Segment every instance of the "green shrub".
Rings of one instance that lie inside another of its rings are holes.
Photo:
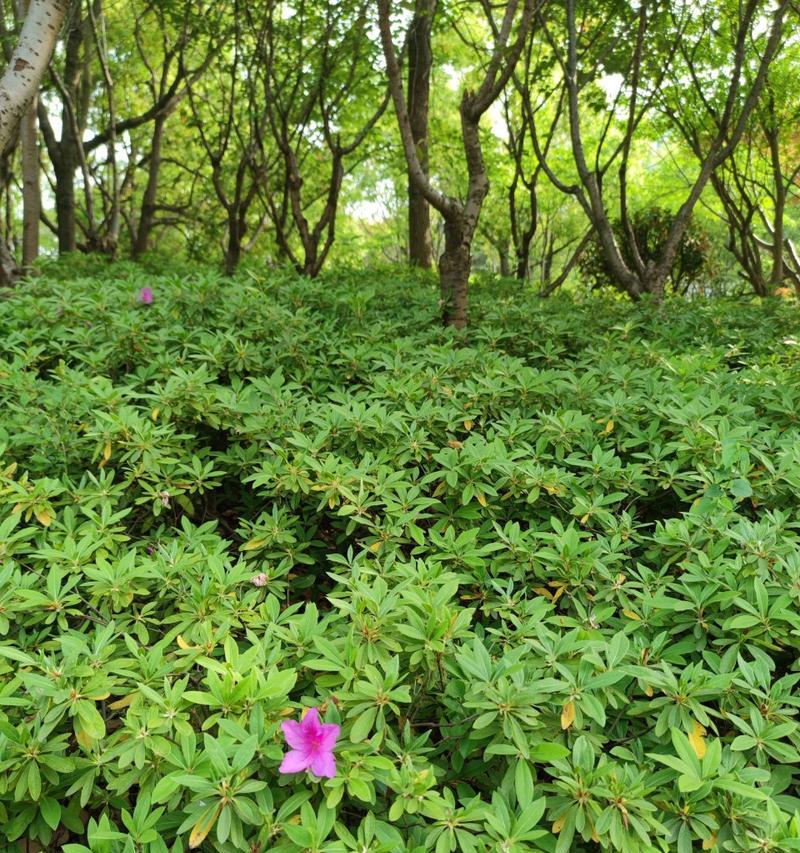
[[[708,276],[712,251],[711,236],[693,219],[680,242],[669,278],[669,286],[674,293],[684,293]],[[632,215],[631,224],[638,248],[645,262],[656,262],[663,254],[665,244],[674,216],[670,211],[656,206],[640,210]],[[582,255],[579,264],[582,277],[593,289],[619,286],[615,276],[608,264],[597,236],[593,236]],[[613,223],[614,235],[624,259],[631,268],[635,268],[633,245],[620,219]]]
[[[511,285],[475,288],[469,345],[436,326],[438,290],[427,278],[395,271],[338,274],[312,283],[279,272],[227,281],[214,275],[160,277],[112,266],[103,278],[29,282],[0,304],[0,836],[9,851],[19,838],[64,851],[268,851],[655,851],[800,849],[799,611],[800,401],[797,312],[790,305],[668,302],[662,312],[597,298],[588,303],[541,301]],[[312,706],[341,727],[333,779],[281,774],[282,724]],[[136,304],[141,286],[153,287],[153,305]]]

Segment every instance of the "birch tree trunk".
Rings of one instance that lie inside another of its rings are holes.
[[[25,18],[18,43],[12,54],[11,59],[0,80],[0,151],[4,151],[9,147],[19,123],[37,92],[55,46],[67,6],[67,0],[31,0],[28,12]]]

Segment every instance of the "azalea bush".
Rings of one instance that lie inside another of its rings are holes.
[[[227,280],[210,273],[152,275],[122,265],[80,278],[53,272],[0,300],[0,835],[3,849],[106,853],[185,851],[466,851],[786,851],[800,849],[800,541],[800,315],[789,301],[631,304],[608,298],[544,302],[511,284],[475,288],[469,339],[439,328],[436,282],[404,271],[340,272],[313,283],[279,271]]]

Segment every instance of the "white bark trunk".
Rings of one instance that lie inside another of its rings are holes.
[[[40,82],[46,70],[55,45],[68,4],[67,0],[31,0],[28,12],[25,18],[18,43],[12,55],[8,66],[0,79],[0,153],[9,147],[22,117],[38,90]]]

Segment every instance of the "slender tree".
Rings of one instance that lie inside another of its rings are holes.
[[[715,130],[703,146],[698,172],[673,220],[659,258],[646,260],[636,241],[629,208],[628,186],[630,157],[636,132],[657,99],[667,74],[672,72],[676,56],[691,58],[714,33],[713,17],[710,13],[698,20],[695,3],[670,4],[668,9],[657,0],[642,0],[627,19],[619,20],[616,6],[598,24],[596,8],[582,5],[583,18],[578,17],[576,0],[565,0],[566,53],[552,16],[544,30],[561,67],[568,112],[572,152],[579,182],[571,185],[560,181],[542,155],[542,166],[564,191],[575,195],[595,229],[607,263],[620,287],[634,299],[651,292],[659,301],[684,234],[690,223],[692,212],[713,173],[735,150],[759,97],[771,62],[780,43],[784,15],[790,0],[780,0],[774,10],[761,53],[756,60],[756,73],[747,81],[743,72],[749,48],[757,41],[754,33],[768,5],[762,0],[749,0],[740,4],[732,26],[732,53],[726,73],[727,85],[718,110],[707,99],[708,82],[693,74],[691,62],[681,64],[683,86],[694,84],[709,107],[716,112]],[[607,113],[602,133],[593,153],[587,147],[580,95],[606,71],[608,55],[624,44],[620,73],[624,81]],[[612,164],[617,164],[618,184],[613,190],[619,201],[619,217],[631,248],[631,262],[625,259],[615,239],[610,210],[607,175]],[[627,114],[616,140],[610,131],[620,110]]]
[[[188,87],[188,101],[192,115],[192,122],[210,171],[211,186],[224,215],[223,243],[224,269],[229,274],[235,271],[241,259],[250,222],[249,216],[256,201],[264,170],[257,141],[256,128],[261,120],[258,106],[252,102],[247,69],[255,66],[254,39],[248,24],[250,19],[242,1],[235,0],[233,14],[228,29],[221,29],[214,42],[217,55],[211,78],[191,81]]]
[[[460,103],[461,136],[468,177],[467,191],[463,200],[447,194],[436,188],[423,168],[415,143],[405,97],[402,73],[392,37],[389,0],[378,0],[379,24],[389,83],[410,178],[423,196],[440,214],[444,220],[445,246],[439,260],[440,292],[444,324],[463,330],[468,323],[468,284],[472,259],[472,245],[483,203],[489,189],[489,181],[483,155],[480,133],[481,119],[497,99],[509,80],[527,39],[538,4],[537,0],[511,0],[499,5],[503,14],[498,22],[495,17],[496,4],[481,0],[481,7],[486,16],[486,25],[493,44],[477,88],[464,88]]]
[[[434,16],[436,12],[437,0],[415,0],[413,16],[408,32],[407,45],[408,78],[407,87],[407,108],[411,133],[423,173],[429,177],[429,115],[430,83],[433,60],[431,39]],[[429,203],[413,179],[409,170],[407,181],[408,187],[408,254],[410,263],[426,269],[433,267],[433,252]]]
[[[37,114],[38,92],[33,97],[21,120],[19,134],[22,187],[23,215],[22,230],[22,269],[30,269],[38,257],[39,249],[41,205],[40,176],[41,166],[40,161]],[[29,0],[18,0],[17,11],[20,20],[24,20],[29,8]]]
[[[167,123],[187,97],[189,87],[197,82],[206,72],[213,58],[214,40],[202,36],[203,19],[198,17],[199,5],[174,11],[169,17],[157,3],[147,0],[140,14],[134,13],[133,37],[141,63],[146,72],[145,86],[149,96],[152,122],[145,152],[141,162],[146,174],[138,211],[130,213],[131,253],[135,259],[150,250],[154,229],[176,223],[192,213],[192,201],[177,202],[158,197],[164,161],[169,155]],[[153,24],[159,35],[159,51],[154,58],[152,54]],[[185,166],[185,158],[180,158],[181,165]],[[189,53],[197,55],[192,62]]]
[[[711,184],[722,206],[722,215],[728,230],[727,247],[739,264],[741,275],[758,295],[766,296],[788,279],[800,293],[800,267],[797,250],[790,237],[787,221],[792,206],[800,200],[800,163],[797,156],[797,128],[800,112],[796,94],[799,52],[795,44],[790,44],[770,70],[763,94],[752,114],[737,150],[712,173]],[[698,159],[702,158],[704,140],[710,134],[709,121],[715,117],[706,111],[679,110],[667,107],[667,112],[674,126],[678,128],[689,149]],[[699,111],[700,121],[694,120]]]
[[[253,95],[254,111],[263,110],[263,117],[255,124],[263,181],[261,188],[278,248],[300,274],[313,277],[319,273],[335,240],[337,215],[344,176],[361,158],[368,135],[385,110],[389,97],[380,74],[376,72],[377,56],[368,32],[370,0],[331,0],[293,4],[293,15],[285,15],[285,3],[268,0],[264,24],[258,39],[258,69],[264,89]]]

